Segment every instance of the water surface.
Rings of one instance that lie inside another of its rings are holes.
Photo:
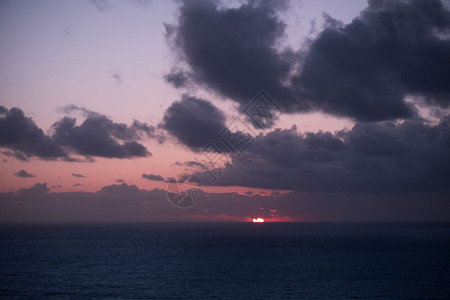
[[[375,298],[420,299],[429,298],[450,299],[450,224],[400,223],[396,224],[326,223],[139,223],[131,224],[0,224],[0,299],[172,299],[193,298],[216,299],[324,299]]]

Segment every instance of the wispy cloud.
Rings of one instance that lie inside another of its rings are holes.
[[[80,178],[84,178],[87,176],[80,174],[76,173],[72,173],[73,178],[74,177]]]
[[[164,181],[164,178],[163,177],[159,175],[149,174],[142,174],[142,178],[143,178],[154,181]]]

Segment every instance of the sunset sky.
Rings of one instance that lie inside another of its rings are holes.
[[[388,1],[338,0],[304,1],[192,1],[122,0],[63,1],[59,0],[21,1],[0,1],[0,221],[248,221],[258,217],[271,221],[450,221],[450,2],[435,0]],[[176,182],[201,189],[203,193],[193,207],[179,208],[170,201]],[[223,138],[247,137],[248,146],[236,150],[225,143]],[[262,124],[251,117],[256,108],[270,114],[259,115]],[[273,106],[261,108],[260,96]]]

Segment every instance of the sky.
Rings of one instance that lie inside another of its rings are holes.
[[[419,221],[450,222],[450,14],[448,1],[430,0],[350,0],[292,1],[275,0],[267,1],[164,1],[160,0],[6,1],[0,3],[0,221],[88,221],[93,222],[170,221],[248,221],[261,216],[267,221],[328,222]]]

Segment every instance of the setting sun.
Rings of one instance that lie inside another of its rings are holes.
[[[253,218],[253,223],[263,223],[264,221],[264,219],[262,218]]]

